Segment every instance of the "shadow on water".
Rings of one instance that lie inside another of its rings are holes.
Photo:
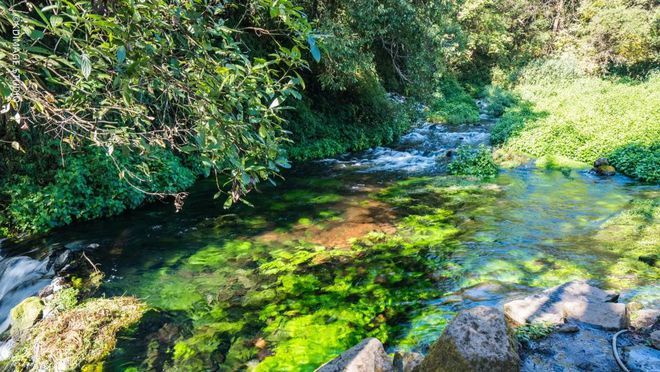
[[[438,334],[456,310],[481,304],[495,305],[536,288],[556,285],[575,278],[595,279],[610,287],[622,288],[656,282],[659,270],[632,257],[629,248],[650,243],[658,224],[653,211],[644,226],[628,233],[629,219],[616,219],[638,200],[643,208],[658,197],[659,187],[636,184],[624,177],[599,178],[582,171],[562,171],[524,167],[503,172],[496,178],[486,182],[436,175],[447,150],[461,143],[488,141],[487,127],[449,129],[438,126],[423,126],[404,137],[398,146],[302,166],[287,176],[287,182],[276,188],[268,187],[250,197],[255,208],[243,206],[226,212],[219,201],[210,200],[212,182],[199,182],[181,213],[174,213],[170,206],[154,205],[116,217],[69,227],[40,238],[4,247],[9,252],[42,251],[65,246],[71,249],[86,249],[107,275],[100,294],[108,296],[127,294],[141,297],[154,309],[137,328],[124,335],[105,366],[112,371],[131,367],[160,370],[170,366],[185,370],[238,369],[256,365],[263,370],[311,370],[369,335],[382,339],[390,349],[423,350]],[[416,172],[406,173],[406,164],[414,164]]]

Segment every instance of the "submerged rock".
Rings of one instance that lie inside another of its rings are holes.
[[[582,325],[579,332],[567,333],[554,333],[542,339],[533,341],[527,344],[525,349],[521,353],[522,363],[520,369],[524,372],[569,371],[620,371],[611,352],[611,341],[613,332],[607,331],[593,327]]]
[[[653,347],[660,350],[660,330],[659,330],[652,332],[650,335],[650,341]]]
[[[415,370],[419,372],[442,371],[452,372],[457,371],[518,371],[520,362],[512,332],[508,325],[502,312],[495,308],[479,306],[468,310],[461,311],[446,328],[439,339],[432,345],[427,356]]]
[[[393,359],[393,366],[395,372],[411,372],[420,364],[421,364],[424,358],[421,354],[413,352],[395,352]]]
[[[562,324],[568,319],[580,321],[601,327],[605,329],[621,329],[624,325],[625,304],[609,302],[617,295],[592,286],[584,281],[573,281],[543,291],[519,300],[510,301],[504,305],[504,310],[508,318],[520,325],[528,323],[537,323]]]
[[[595,169],[596,168],[598,167],[610,165],[609,162],[610,161],[606,158],[600,158],[596,160],[593,165]]]
[[[393,371],[393,365],[383,347],[382,343],[377,338],[368,338],[349,349],[336,358],[319,367],[316,371],[321,372],[337,372],[341,371],[350,372],[386,372]]]
[[[42,316],[44,308],[44,304],[39,297],[34,296],[27,298],[13,308],[10,312],[11,333],[14,338],[19,335],[34,325]]]
[[[612,176],[616,174],[616,171],[614,167],[610,165],[608,159],[606,158],[599,158],[594,162],[592,172],[593,172],[598,175],[603,176]]]
[[[660,319],[660,310],[656,309],[645,309],[639,302],[631,302],[626,305],[625,320],[625,326],[637,330],[651,329]]]
[[[660,351],[643,345],[635,346],[624,348],[622,357],[626,365],[631,372],[660,372]]]

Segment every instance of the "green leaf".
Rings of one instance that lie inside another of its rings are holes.
[[[86,79],[90,76],[91,72],[91,63],[87,54],[82,53],[80,60],[80,66],[83,77]]]
[[[53,16],[51,17],[50,18],[50,23],[53,28],[55,28],[62,24],[63,22],[63,18],[59,16]]]
[[[2,81],[0,81],[0,94],[4,97],[8,97],[11,95],[12,91],[10,86],[4,82]]]
[[[226,200],[224,204],[223,203],[223,208],[226,209],[230,208],[233,204],[233,200],[231,196],[229,196]]]
[[[267,131],[265,127],[266,126],[262,126],[264,125],[260,126],[258,131],[259,135],[263,138],[266,138],[267,136]]]
[[[320,62],[320,60],[321,56],[320,51],[313,36],[312,35],[308,35],[307,40],[312,56],[316,62]]]
[[[126,59],[126,50],[125,46],[120,46],[117,50],[116,54],[117,62],[120,64],[124,63]]]
[[[32,30],[30,34],[30,38],[33,40],[37,40],[42,38],[44,35],[44,33],[42,31],[38,30]]]

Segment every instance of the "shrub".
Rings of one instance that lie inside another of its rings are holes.
[[[534,323],[532,324],[527,324],[520,326],[515,329],[515,335],[518,341],[522,343],[527,343],[533,340],[536,340],[544,338],[551,334],[555,328],[552,324],[542,323]]]
[[[649,146],[637,144],[631,144],[614,150],[608,157],[611,163],[618,171],[644,181],[657,183],[660,182],[660,143],[656,143]]]
[[[7,200],[0,216],[0,226],[7,234],[33,233],[42,232],[77,221],[119,214],[125,210],[135,208],[150,197],[148,193],[156,190],[170,192],[186,189],[192,185],[196,175],[181,163],[179,159],[167,150],[158,150],[143,155],[139,162],[136,155],[119,159],[128,170],[140,167],[148,178],[144,179],[142,183],[131,185],[123,180],[114,163],[103,150],[92,146],[85,152],[72,156],[65,160],[63,167],[56,170],[51,182],[41,185],[28,176],[15,176],[0,186],[0,200]]]
[[[521,102],[507,109],[500,121],[492,129],[492,142],[502,146],[505,151],[522,153],[535,157],[558,155],[590,164],[599,157],[608,157],[616,168],[624,174],[647,181],[654,182],[658,181],[658,144],[660,140],[660,113],[657,109],[660,105],[660,73],[651,74],[646,80],[610,80],[588,76],[564,78],[560,80],[546,79],[539,77],[530,78],[525,69],[515,91],[521,98]],[[530,74],[535,77],[543,70],[533,65]]]
[[[454,158],[448,166],[448,173],[455,175],[474,176],[482,178],[494,177],[498,173],[498,169],[493,159],[492,154],[489,148],[481,144],[479,147],[475,148],[463,146],[458,149]]]
[[[413,113],[408,104],[393,102],[387,98],[384,90],[375,78],[361,84],[346,92],[326,92],[310,93],[312,98],[293,103],[295,111],[290,113],[286,127],[290,131],[293,142],[287,149],[290,157],[296,160],[305,160],[323,158],[350,151],[358,151],[393,142],[411,125]]]
[[[498,86],[488,85],[483,90],[482,94],[488,105],[486,110],[491,116],[498,117],[502,116],[506,109],[517,103],[517,99],[514,94]]]
[[[434,100],[430,106],[430,112],[427,119],[432,122],[452,124],[471,123],[479,122],[479,110],[474,100],[455,79],[445,79],[441,82],[439,91],[434,94]]]
[[[525,129],[526,124],[539,118],[540,115],[534,111],[531,104],[527,102],[523,102],[506,110],[502,117],[491,129],[491,142],[496,145],[504,144],[509,138],[517,136],[520,133]]]

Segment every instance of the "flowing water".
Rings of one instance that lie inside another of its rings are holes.
[[[202,180],[192,191],[182,212],[175,214],[170,205],[152,205],[114,218],[78,224],[42,237],[9,245],[0,252],[0,320],[5,324],[9,309],[21,298],[35,294],[53,276],[50,251],[87,248],[87,254],[107,275],[99,295],[135,295],[153,307],[138,327],[123,336],[105,366],[113,370],[136,369],[231,370],[256,367],[261,370],[311,370],[367,336],[379,337],[390,350],[424,350],[456,311],[480,304],[496,305],[511,297],[576,278],[589,278],[611,288],[655,288],[659,270],[626,255],[630,245],[645,244],[645,231],[658,231],[655,222],[631,233],[615,218],[634,204],[657,200],[660,189],[622,177],[600,178],[580,169],[540,169],[530,165],[503,171],[494,179],[484,182],[445,176],[445,168],[456,146],[488,143],[489,120],[478,125],[453,127],[423,124],[402,138],[397,145],[297,166],[278,187],[267,187],[249,198],[255,207],[242,206],[226,212],[219,201],[210,200],[215,185]]]

